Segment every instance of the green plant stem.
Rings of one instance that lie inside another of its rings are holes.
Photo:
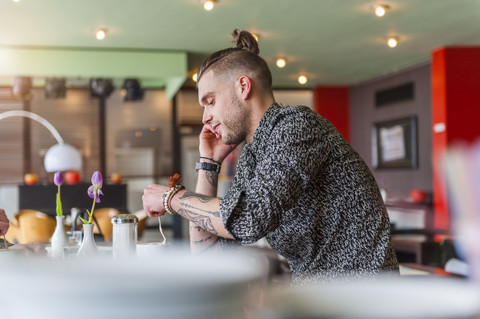
[[[63,208],[61,204],[61,190],[60,185],[58,185],[57,202],[57,215],[59,216],[63,216]]]
[[[94,193],[94,197],[92,206],[91,210],[89,214],[89,221],[90,225],[92,223],[92,219],[95,206],[97,195],[97,190],[95,190]]]

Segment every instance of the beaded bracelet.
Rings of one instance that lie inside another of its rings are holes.
[[[179,191],[185,188],[183,185],[177,184],[176,184],[163,194],[163,202],[166,212],[172,215],[176,214],[176,212],[170,208],[169,203],[172,197]]]
[[[217,161],[213,159],[208,157],[204,157],[200,156],[200,159],[205,159],[210,160],[210,161],[219,165],[223,164],[222,163]]]

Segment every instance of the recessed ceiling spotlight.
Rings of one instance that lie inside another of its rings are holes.
[[[286,65],[286,60],[283,58],[278,58],[276,61],[276,66],[279,68],[284,68]]]
[[[213,10],[213,9],[215,5],[216,0],[203,0],[201,1],[203,6],[206,11],[210,11]]]
[[[195,82],[197,82],[197,78],[198,74],[196,71],[192,76],[192,80]]]
[[[20,0],[13,0],[13,2],[17,2],[16,3],[20,2]]]
[[[391,48],[395,48],[398,44],[398,38],[396,37],[389,37],[387,41],[387,45]]]
[[[103,40],[105,38],[107,30],[102,28],[98,29],[97,29],[95,34],[97,39],[99,40]]]
[[[298,78],[298,83],[302,85],[306,84],[308,80],[306,76],[307,75],[300,75]]]
[[[376,5],[372,8],[374,8],[374,12],[377,17],[383,17],[390,8],[388,5],[382,5],[378,4],[380,5]]]

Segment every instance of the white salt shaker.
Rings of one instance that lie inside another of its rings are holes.
[[[113,225],[113,241],[112,239],[113,256],[114,258],[136,256],[137,230],[138,219],[135,215],[131,214],[120,214],[110,218]]]

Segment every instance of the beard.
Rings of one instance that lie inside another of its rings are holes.
[[[228,114],[228,116],[223,122],[222,142],[227,145],[237,145],[246,140],[248,124],[250,121],[250,114],[246,112],[245,108],[241,101],[237,98],[235,94],[232,94],[231,99],[231,110]]]

